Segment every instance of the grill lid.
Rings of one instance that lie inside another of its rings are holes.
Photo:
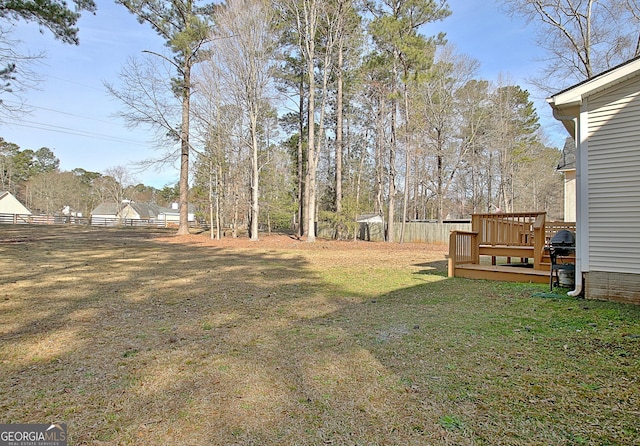
[[[551,238],[550,242],[551,246],[558,247],[575,247],[575,236],[573,232],[568,230],[560,230]]]

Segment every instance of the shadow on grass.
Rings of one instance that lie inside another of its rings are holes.
[[[153,237],[167,235],[164,231],[96,229],[25,227],[1,227],[0,239],[8,240],[27,230],[27,241],[0,245],[2,260],[0,267],[4,291],[0,301],[1,388],[5,390],[1,404],[2,422],[37,422],[54,419],[69,422],[73,445],[105,441],[145,443],[139,436],[145,433],[154,435],[168,425],[172,429],[174,441],[149,439],[149,444],[178,444],[180,438],[190,438],[191,424],[185,420],[198,393],[215,400],[222,373],[238,358],[242,358],[246,349],[268,330],[274,316],[278,319],[278,305],[297,297],[301,288],[309,288],[315,277],[301,257],[243,251],[233,251],[176,244],[157,243]],[[222,408],[226,399],[234,403],[239,393],[229,389],[234,386],[245,388],[242,381],[224,384],[224,396],[215,402]],[[217,418],[207,410],[195,427],[208,428]]]
[[[30,232],[30,242],[1,245],[0,346],[0,423],[67,421],[72,444],[566,444],[584,442],[622,444],[638,438],[636,418],[638,387],[638,310],[617,304],[530,298],[544,286],[446,279],[446,262],[417,263],[415,272],[379,269],[361,271],[357,264],[332,283],[323,269],[314,264],[315,252],[240,250],[163,243],[155,240],[163,231],[87,229],[76,234],[59,228],[38,228]],[[391,277],[394,291],[374,292]],[[1,228],[0,240],[19,236],[15,233]]]
[[[417,264],[416,266],[422,268],[414,274],[435,275],[443,277],[448,277],[448,260],[439,260],[435,261]]]

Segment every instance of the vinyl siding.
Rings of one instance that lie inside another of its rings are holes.
[[[589,184],[589,271],[640,274],[640,191],[640,81],[636,80],[622,84],[599,95],[588,98],[589,118],[588,170]]]
[[[23,205],[17,200],[14,196],[7,192],[0,192],[0,214],[25,214],[29,215],[32,213]]]

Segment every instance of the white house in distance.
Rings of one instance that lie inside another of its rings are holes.
[[[0,214],[23,215],[31,215],[31,212],[16,198],[8,191],[0,191]]]
[[[178,224],[180,216],[179,209],[179,203],[171,203],[171,208],[163,208],[159,211],[157,216],[157,220],[160,221]],[[189,202],[188,207],[187,221],[194,222],[195,220],[195,215],[194,206]]]
[[[125,201],[121,203],[109,202],[102,203],[95,208],[91,213],[92,224],[104,225],[109,224],[115,225],[120,223],[125,220],[137,220],[151,222],[159,224],[179,224],[179,212],[177,203],[172,204],[171,208],[162,207],[152,203],[138,203],[129,201]],[[195,222],[195,215],[193,206],[189,203],[188,214],[188,222]]]
[[[554,117],[562,122],[571,137],[575,140],[576,194],[576,286],[570,295],[577,295],[583,291],[588,298],[640,303],[640,58],[635,58],[554,95],[547,99],[553,110]]]

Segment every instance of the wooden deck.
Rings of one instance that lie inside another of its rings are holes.
[[[472,215],[472,231],[452,231],[450,236],[449,255],[449,277],[460,277],[478,279],[523,282],[549,283],[550,260],[548,253],[545,249],[551,237],[560,229],[569,229],[575,231],[575,223],[546,221],[546,213],[542,212],[533,213],[477,214]]]
[[[537,270],[529,267],[525,267],[506,265],[492,265],[470,264],[464,264],[457,267],[455,277],[461,277],[465,278],[517,282],[549,283],[549,271]]]

